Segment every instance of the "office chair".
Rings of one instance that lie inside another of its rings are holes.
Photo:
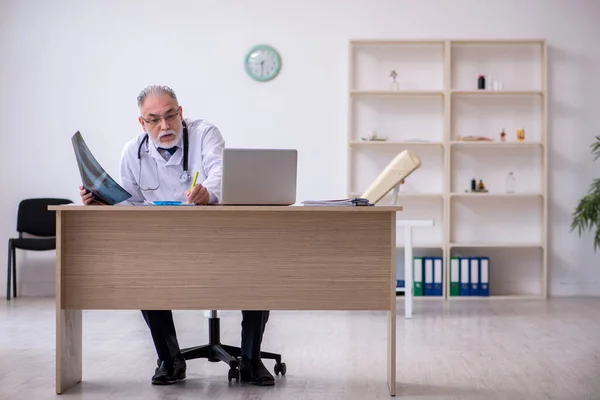
[[[55,212],[48,210],[48,205],[56,205],[71,204],[72,200],[57,198],[33,198],[31,199],[25,199],[20,202],[18,209],[17,224],[18,238],[9,238],[8,243],[7,286],[7,293],[6,298],[10,301],[11,267],[12,265],[12,276],[13,296],[17,298],[16,250],[17,249],[32,251],[41,251],[56,250],[56,244],[55,236],[56,232],[56,221]],[[23,238],[24,232],[38,238]]]
[[[211,314],[209,320],[209,343],[205,345],[187,348],[181,350],[182,356],[187,360],[201,358],[206,358],[211,362],[217,362],[221,361],[229,365],[228,381],[230,382],[234,379],[239,383],[240,375],[239,368],[241,360],[241,348],[220,343],[220,321],[216,310],[211,310]],[[261,359],[273,359],[276,363],[274,369],[275,374],[284,376],[286,373],[286,364],[281,362],[281,355],[273,353],[265,352],[261,352]]]

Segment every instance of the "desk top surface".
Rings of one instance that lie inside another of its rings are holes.
[[[304,206],[300,205],[284,206],[237,206],[231,205],[227,206],[221,205],[199,206],[135,206],[127,205],[115,206],[93,205],[88,206],[75,204],[70,205],[50,206],[47,209],[57,211],[129,211],[152,212],[177,211],[186,212],[238,212],[242,211],[267,212],[397,212],[402,211],[402,206]]]

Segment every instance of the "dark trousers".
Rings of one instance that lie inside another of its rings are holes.
[[[151,311],[145,310],[141,310],[142,314],[150,330],[157,354],[159,359],[167,362],[179,354],[180,350],[174,325],[172,312],[168,310]],[[242,315],[241,350],[242,356],[252,359],[259,359],[264,330],[269,317],[269,311],[242,311]]]

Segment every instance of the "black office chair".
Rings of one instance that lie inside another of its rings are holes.
[[[230,382],[234,379],[238,382],[240,378],[239,366],[241,361],[241,347],[220,344],[220,321],[216,310],[212,310],[209,320],[209,343],[201,346],[186,348],[181,350],[183,357],[187,360],[201,358],[206,358],[211,362],[217,362],[222,361],[229,365],[228,381]],[[261,359],[272,359],[276,361],[274,371],[277,376],[281,373],[282,376],[286,374],[286,364],[281,362],[281,355],[273,353],[265,352],[261,352]]]
[[[56,232],[55,212],[48,210],[48,206],[55,205],[71,204],[72,200],[57,198],[33,198],[20,201],[18,209],[17,224],[18,238],[12,238],[8,240],[7,286],[7,300],[10,300],[11,268],[12,263],[12,274],[13,296],[17,298],[16,250],[17,249],[35,251],[40,251],[55,250],[56,246],[55,236]],[[35,238],[23,238],[24,233],[38,237]]]

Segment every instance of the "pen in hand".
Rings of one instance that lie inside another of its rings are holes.
[[[210,197],[209,193],[207,189],[201,185],[196,185],[197,179],[199,173],[196,172],[191,188],[188,192],[187,197],[188,195],[188,203],[191,203],[199,205],[202,204],[208,204]]]
[[[190,192],[193,190],[196,184],[199,173],[198,170],[195,174],[190,190]]]

